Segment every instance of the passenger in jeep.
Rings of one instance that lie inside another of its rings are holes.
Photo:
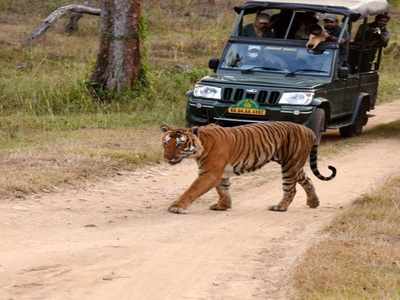
[[[296,13],[296,17],[294,21],[294,39],[308,39],[309,37],[310,32],[310,28],[318,24],[318,20],[315,12],[305,12],[297,14]]]
[[[261,11],[256,14],[256,16],[254,24],[247,24],[243,29],[242,35],[246,37],[263,38],[273,38],[275,37],[274,32],[272,28],[271,18],[269,14]]]
[[[364,24],[360,26],[355,37],[354,41],[354,45],[361,49],[364,34],[366,46],[364,49],[362,56],[362,63],[361,67],[360,72],[366,72],[374,69],[373,68],[375,59],[378,49],[382,47],[386,47],[389,43],[390,35],[386,27],[391,17],[387,14],[381,14],[376,16],[374,22],[368,24]]]
[[[342,31],[342,27],[339,25],[339,21],[337,16],[333,14],[325,14],[324,19],[323,17],[324,24],[324,28],[329,35],[329,40],[335,42],[336,40],[340,44],[346,43],[349,38],[349,35],[347,30],[345,31],[343,36],[341,40],[339,42],[339,38]]]
[[[286,32],[290,24],[290,21],[292,17],[293,11],[294,10],[288,9],[282,9],[279,13],[272,15],[271,19],[272,27],[274,32],[275,38],[284,38],[286,34]]]
[[[309,33],[308,29],[311,25],[319,23],[315,12],[309,11],[304,12],[296,12],[290,30],[288,34],[288,39],[308,39],[308,35]],[[290,25],[293,13],[293,10],[287,9],[282,9],[281,12],[272,16],[271,19],[273,30],[276,38],[285,38],[288,29]]]

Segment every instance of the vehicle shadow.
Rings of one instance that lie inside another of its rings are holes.
[[[344,139],[340,136],[340,135],[338,130],[329,130],[322,134],[321,144],[323,144],[333,142],[337,142]]]

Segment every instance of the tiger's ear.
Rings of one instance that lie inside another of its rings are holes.
[[[172,129],[167,125],[165,124],[161,125],[160,128],[161,132],[166,132]]]
[[[192,126],[191,131],[194,135],[198,136],[198,133],[199,127],[195,126],[197,127],[193,127]]]

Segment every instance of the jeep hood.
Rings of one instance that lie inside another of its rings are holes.
[[[298,74],[293,77],[287,77],[283,74],[267,74],[263,75],[257,74],[228,74],[221,75],[219,74],[215,74],[202,78],[199,83],[203,84],[207,84],[207,83],[215,85],[221,84],[222,85],[244,85],[248,86],[248,85],[264,87],[287,88],[290,89],[314,89],[319,87],[330,82],[330,77],[323,77],[303,76]]]

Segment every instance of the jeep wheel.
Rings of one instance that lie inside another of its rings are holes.
[[[340,135],[343,137],[352,137],[357,136],[361,134],[364,126],[367,124],[368,120],[367,111],[368,111],[368,107],[366,103],[362,104],[362,105],[354,123],[354,124],[340,128],[339,129]]]
[[[309,124],[309,128],[313,130],[315,134],[317,139],[317,143],[319,144],[321,139],[322,133],[325,129],[325,113],[324,109],[318,108],[317,108],[314,113],[312,118]]]

